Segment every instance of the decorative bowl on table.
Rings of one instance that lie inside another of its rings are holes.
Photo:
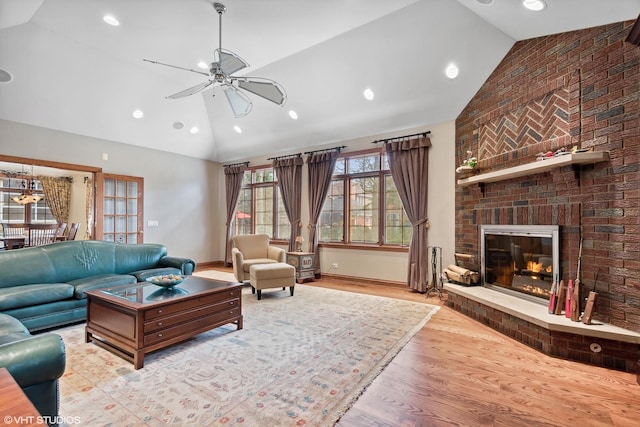
[[[175,274],[169,274],[165,275],[160,275],[147,278],[146,281],[158,286],[161,286],[167,288],[171,288],[183,282],[185,278],[181,275]]]

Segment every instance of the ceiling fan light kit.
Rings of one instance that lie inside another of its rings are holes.
[[[212,85],[223,86],[224,93],[234,115],[237,118],[246,116],[252,109],[252,101],[243,91],[249,92],[281,106],[285,105],[287,98],[286,93],[282,85],[270,79],[257,77],[235,77],[233,74],[249,66],[247,62],[235,53],[222,48],[222,16],[226,11],[225,4],[214,2],[213,6],[219,16],[219,46],[214,52],[214,62],[210,63],[209,73],[144,59],[144,61],[205,75],[208,80],[169,96],[168,99],[180,99],[197,93]]]

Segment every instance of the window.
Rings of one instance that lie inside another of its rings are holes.
[[[320,242],[332,243],[409,246],[412,235],[412,227],[406,215],[390,172],[385,154],[377,152],[372,154],[354,154],[338,159],[327,197],[320,216],[318,225]]]
[[[27,185],[27,181],[20,178],[6,177],[0,177],[0,222],[25,223],[57,223],[51,212],[44,198],[36,203],[31,203],[24,205],[19,204],[13,200],[13,197],[20,196],[29,184],[33,194],[44,196],[43,190],[38,180],[30,180]]]
[[[288,239],[290,235],[290,224],[286,213],[273,168],[269,167],[260,169],[245,171],[243,183],[235,213],[234,223],[236,235],[243,234],[267,234],[272,239]]]

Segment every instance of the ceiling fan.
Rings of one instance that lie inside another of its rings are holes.
[[[242,90],[252,93],[281,106],[286,103],[286,93],[283,87],[273,80],[257,77],[234,77],[233,74],[249,66],[249,64],[236,54],[228,50],[222,49],[222,15],[226,12],[226,8],[223,4],[215,2],[213,6],[219,16],[219,46],[214,52],[214,62],[210,63],[209,73],[144,59],[144,61],[192,72],[207,76],[209,80],[166,97],[170,99],[177,99],[189,96],[197,93],[212,85],[217,84],[222,87],[228,102],[236,118],[245,116],[252,110],[252,103],[250,99]]]

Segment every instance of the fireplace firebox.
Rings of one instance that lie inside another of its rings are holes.
[[[559,268],[560,234],[559,226],[551,225],[482,225],[480,238],[481,246],[481,273],[484,286],[492,288],[542,302],[549,299],[549,295],[554,281],[561,277]]]

